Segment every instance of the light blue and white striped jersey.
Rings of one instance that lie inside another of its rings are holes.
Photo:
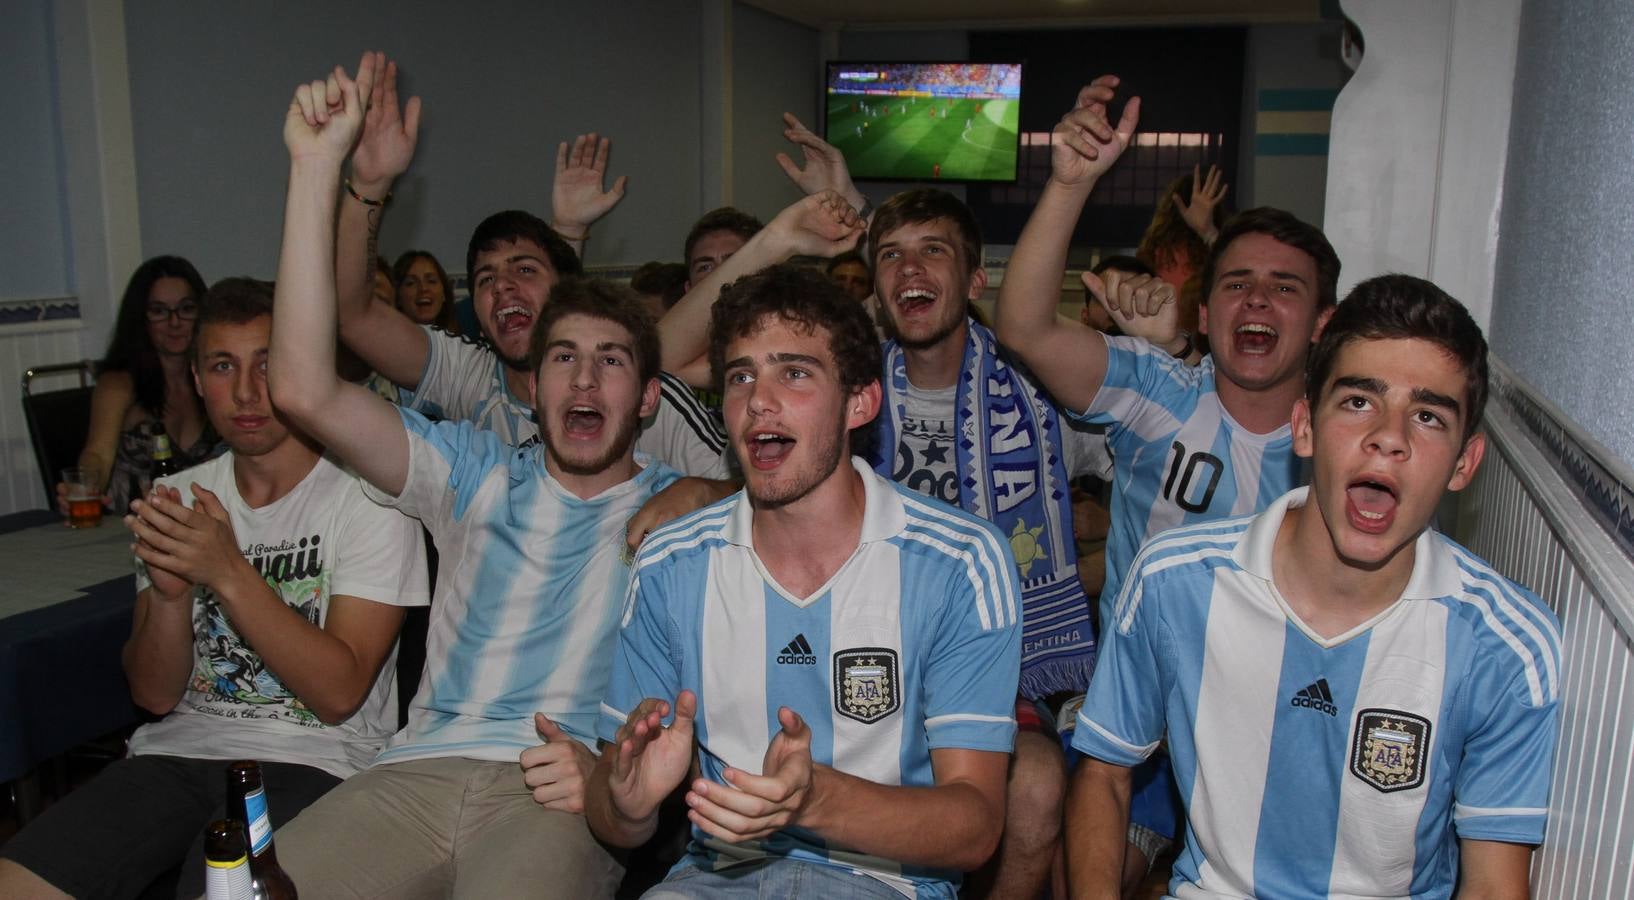
[[[1288,507],[1305,504],[1306,488],[1282,497],[1261,515],[1166,531],[1143,548],[1126,582],[1077,726],[1072,746],[1098,758],[1127,767],[1147,757],[1165,736],[1187,814],[1187,838],[1169,889],[1175,897],[1448,897],[1457,883],[1459,838],[1533,844],[1543,840],[1558,719],[1559,639],[1557,621],[1538,599],[1450,540],[1428,529],[1416,539],[1414,569],[1398,603],[1344,635],[1325,640],[1302,625],[1272,583],[1272,548]]]
[[[428,341],[427,360],[416,390],[399,394],[402,405],[433,418],[474,421],[479,427],[497,433],[505,443],[518,447],[539,434],[530,400],[512,395],[504,378],[505,365],[486,343],[425,325]],[[683,381],[669,373],[660,373],[660,403],[654,414],[643,420],[635,448],[686,475],[718,479],[729,477],[725,431]]]
[[[517,449],[470,422],[430,422],[413,410],[402,409],[410,447],[409,471],[403,492],[395,498],[370,487],[372,498],[423,520],[441,554],[427,638],[425,669],[403,729],[393,736],[376,763],[443,757],[514,762],[521,750],[539,744],[532,713],[543,712],[575,738],[594,749],[598,706],[606,691],[619,617],[632,573],[625,556],[625,523],[651,496],[678,478],[674,471],[639,454],[640,474],[586,501],[574,496],[548,474],[539,441]]]
[[[1010,753],[1016,729],[1013,712],[1019,672],[1019,581],[1007,542],[991,524],[900,487],[853,459],[867,490],[859,547],[826,585],[807,598],[791,597],[767,573],[751,546],[752,508],[743,492],[653,532],[639,553],[599,732],[610,742],[629,711],[650,696],[672,701],[682,689],[695,691],[699,701],[695,726],[703,775],[719,783],[727,766],[759,773],[784,705],[800,714],[812,730],[812,760],[873,782],[894,786],[934,786],[930,752],[943,747]],[[812,832],[790,828],[761,841],[727,845],[695,829],[688,856],[678,863],[714,869],[773,855],[838,866],[877,877],[910,897],[953,898],[959,873],[911,867],[827,845]]]
[[[1105,548],[1106,578],[1099,605],[1103,630],[1123,579],[1140,546],[1153,535],[1168,528],[1258,512],[1282,494],[1307,480],[1301,460],[1293,452],[1290,426],[1285,425],[1267,434],[1255,434],[1236,422],[1218,400],[1213,356],[1205,356],[1197,367],[1188,367],[1140,338],[1107,337],[1108,361],[1105,381],[1087,411],[1069,414],[1087,423],[1106,426],[1107,442],[1114,460],[1109,532]]]

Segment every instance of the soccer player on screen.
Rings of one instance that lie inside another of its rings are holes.
[[[1187,833],[1169,891],[1179,897],[1299,896],[1525,897],[1531,849],[1543,839],[1558,718],[1558,623],[1540,600],[1428,526],[1444,494],[1469,484],[1484,454],[1484,436],[1476,432],[1487,389],[1486,341],[1464,308],[1428,281],[1394,274],[1362,282],[1338,308],[1309,358],[1305,391],[1292,413],[1295,452],[1312,461],[1313,484],[1290,491],[1259,515],[1170,530],[1146,543],[1123,585],[1073,741],[1086,755],[1070,806],[1081,820],[1073,887],[1076,896],[1115,896],[1120,876],[1131,770],[1166,737],[1187,815]]]

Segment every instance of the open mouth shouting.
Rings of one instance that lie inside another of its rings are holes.
[[[1248,323],[1238,327],[1232,334],[1234,349],[1241,355],[1268,355],[1275,349],[1279,337],[1277,330],[1269,325],[1261,323]]]
[[[503,338],[519,333],[526,335],[530,332],[535,316],[532,310],[521,304],[509,303],[495,310],[494,315],[496,338]]]
[[[1381,477],[1364,477],[1351,481],[1346,489],[1346,514],[1350,525],[1358,531],[1368,534],[1381,534],[1387,531],[1393,523],[1399,503],[1396,486],[1388,480]]]
[[[569,439],[584,440],[591,440],[600,435],[606,418],[601,411],[587,404],[576,404],[569,407],[564,417],[564,432]]]
[[[766,430],[755,430],[749,434],[747,452],[750,464],[757,470],[770,470],[778,468],[796,443],[795,439],[781,432]]]
[[[932,290],[921,287],[911,287],[898,292],[895,299],[896,306],[903,316],[910,317],[926,313],[934,306],[938,295]]]

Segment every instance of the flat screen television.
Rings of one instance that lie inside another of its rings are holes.
[[[831,62],[827,64],[824,129],[826,139],[843,152],[855,179],[903,181],[1003,182],[1016,180],[1022,67],[1021,63],[879,63]]]

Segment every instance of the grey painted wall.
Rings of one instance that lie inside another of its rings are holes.
[[[1634,406],[1628,394],[1634,383],[1634,358],[1626,341],[1634,315],[1634,204],[1634,45],[1634,7],[1614,0],[1576,0],[1567,3],[1523,4],[1496,270],[1491,338],[1494,351],[1625,463],[1634,464]]]
[[[6,137],[0,144],[0,211],[0,300],[65,296],[72,292],[60,145],[56,100],[54,37],[49,0],[9,0],[0,6],[0,119],[6,123]]]
[[[738,2],[733,12],[732,167],[734,205],[767,221],[802,195],[776,163],[775,154],[786,151],[798,161],[799,151],[782,137],[784,111],[793,113],[812,129],[820,129],[817,102],[822,81],[818,32]],[[680,258],[679,236],[673,254]]]
[[[397,187],[383,230],[381,248],[389,254],[411,247],[430,249],[453,270],[462,269],[467,237],[481,217],[505,207],[524,207],[547,217],[556,145],[580,132],[597,130],[614,138],[612,172],[632,175],[627,199],[596,230],[586,254],[591,264],[634,262],[665,256],[699,210],[699,8],[697,4],[608,0],[590,8],[517,2],[473,6],[420,0],[363,7],[311,2],[256,5],[179,1],[162,4],[128,3],[126,19],[144,253],[176,252],[193,258],[208,279],[243,273],[270,276],[276,265],[287,164],[279,129],[293,86],[341,62],[351,68],[364,46],[385,49],[402,62],[404,88],[423,97],[425,116],[417,159]]]

